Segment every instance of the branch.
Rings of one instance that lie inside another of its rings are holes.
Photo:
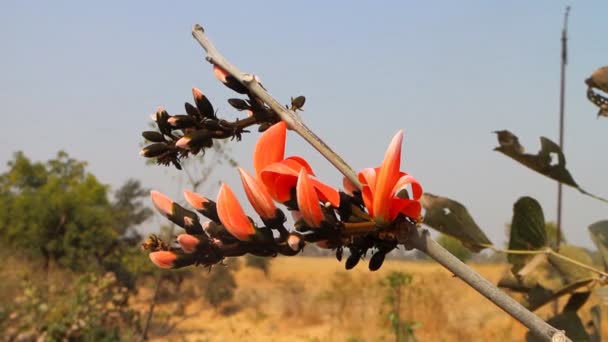
[[[414,226],[407,226],[400,230],[399,242],[403,244],[408,248],[415,248],[427,254],[498,306],[527,327],[537,336],[547,341],[571,341],[563,332],[556,329],[528,310],[516,301],[466,265],[430,238],[428,231],[418,229]],[[254,95],[263,101],[285,121],[289,128],[301,136],[329,161],[359,189],[361,189],[361,185],[356,174],[349,165],[304,124],[295,112],[285,108],[276,100],[257,82],[252,74],[244,74],[224,58],[215,47],[205,34],[204,29],[198,24],[191,30],[194,37],[207,53],[206,61],[218,66],[234,77],[240,82]]]
[[[265,90],[255,78],[252,74],[244,74],[222,56],[205,34],[202,26],[196,24],[192,31],[193,36],[207,53],[206,60],[212,64],[219,66],[242,83],[253,94],[268,105],[272,110],[278,114],[282,121],[286,122],[287,126],[298,134],[303,138],[319,152],[355,185],[360,189],[360,185],[357,175],[347,163],[340,157],[303,123],[299,117],[295,112],[284,107]]]

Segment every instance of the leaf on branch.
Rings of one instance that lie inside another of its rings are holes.
[[[522,197],[514,204],[509,243],[509,250],[538,250],[547,246],[547,240],[544,217],[542,209],[539,203],[534,199],[530,197]],[[512,273],[517,274],[532,257],[529,255],[524,255],[508,254],[508,260],[512,265]]]
[[[568,311],[559,314],[549,319],[547,322],[548,323],[559,330],[563,330],[566,334],[571,340],[576,342],[581,341],[590,341],[590,336],[586,331],[584,326],[580,318],[576,312],[572,311]],[[535,336],[530,332],[527,332],[526,337],[526,342],[531,342],[544,341],[544,339],[541,339]]]
[[[551,254],[548,259],[549,261],[565,279],[565,283],[570,283],[575,282],[581,279],[586,279],[594,276],[594,273],[573,263]],[[559,254],[592,267],[593,265],[592,259],[589,253],[584,249],[580,247],[569,245],[564,245],[560,247]]]
[[[601,255],[604,265],[604,269],[608,271],[608,220],[603,220],[594,223],[588,227],[592,239]]]
[[[584,194],[607,203],[606,199],[599,197],[588,192],[580,187],[566,168],[566,159],[561,149],[556,143],[545,137],[540,137],[541,145],[540,151],[536,154],[525,153],[524,147],[520,144],[516,135],[507,130],[495,131],[500,146],[493,149],[502,153],[529,168],[543,175],[561,183],[575,188]]]
[[[469,213],[467,209],[460,203],[445,197],[437,196],[426,192],[422,197],[420,201],[425,211],[423,222],[426,225],[443,233],[451,236],[461,241],[464,246],[474,252],[478,252],[485,248],[485,245],[491,245],[491,242],[485,234],[476,223]]]
[[[595,280],[595,278],[588,278],[586,279],[582,279],[557,289],[550,289],[538,284],[535,287],[531,288],[522,304],[531,311],[534,311],[548,303],[562,296],[573,292],[582,287],[586,286]]]
[[[572,311],[576,312],[577,311],[585,304],[589,297],[591,293],[590,291],[587,291],[583,292],[576,292],[571,295],[566,305],[563,310],[564,312],[568,311]]]

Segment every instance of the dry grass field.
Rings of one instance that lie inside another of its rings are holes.
[[[189,303],[182,308],[180,314],[169,317],[169,322],[175,324],[170,333],[153,340],[193,341],[395,341],[385,319],[384,290],[377,284],[391,271],[409,272],[413,277],[413,283],[403,291],[402,319],[420,322],[415,334],[419,341],[523,341],[526,331],[524,327],[434,262],[387,261],[380,271],[369,272],[364,262],[351,271],[345,271],[342,265],[332,258],[274,258],[268,278],[260,270],[242,267],[235,273],[238,286],[233,303],[220,312],[205,304],[201,296],[196,275],[183,284],[181,296]],[[479,272],[495,284],[509,266],[505,264],[472,266]],[[158,317],[166,317],[175,311],[175,304],[168,303],[158,306]],[[141,291],[133,305],[143,305],[153,293],[148,289]],[[585,322],[589,319],[588,308],[598,300],[593,296],[580,312]],[[541,316],[547,317],[550,308],[546,307],[538,311]]]

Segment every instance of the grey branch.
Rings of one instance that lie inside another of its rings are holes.
[[[347,163],[340,157],[303,123],[298,114],[293,111],[286,108],[270,95],[258,82],[252,74],[245,74],[240,71],[223,57],[207,37],[202,26],[196,24],[192,31],[193,36],[199,43],[207,53],[206,60],[211,63],[220,67],[238,80],[251,91],[250,92],[265,103],[286,123],[289,128],[297,133],[318,151],[344,175],[354,184],[360,189],[360,185],[357,175]]]
[[[434,241],[426,230],[421,230],[414,227],[403,227],[399,242],[410,248],[415,248],[427,254],[513,317],[529,328],[531,332],[547,341],[570,341],[563,332],[556,329],[537,316],[466,265]],[[361,190],[361,186],[355,173],[350,166],[304,124],[296,113],[284,107],[276,100],[258,83],[253,75],[242,73],[222,56],[205,34],[204,29],[198,24],[191,30],[194,37],[207,53],[207,61],[220,67],[241,82],[254,95],[270,106],[291,129],[301,136],[316,149],[356,186]]]

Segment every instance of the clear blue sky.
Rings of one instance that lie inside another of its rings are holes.
[[[195,22],[203,25],[218,48],[242,70],[258,74],[272,94],[287,104],[290,96],[304,94],[307,98],[304,115],[305,121],[356,169],[378,165],[393,133],[404,128],[403,169],[418,177],[426,191],[454,198],[465,204],[492,240],[499,245],[505,241],[505,224],[511,220],[513,202],[525,194],[540,200],[548,220],[555,220],[556,184],[491,150],[497,144],[492,130],[508,129],[517,134],[530,153],[538,151],[540,135],[557,140],[560,36],[565,1],[352,1],[264,2],[144,1],[4,1],[0,2],[0,102],[4,129],[0,135],[0,162],[3,166],[15,150],[22,150],[34,160],[47,160],[62,148],[78,159],[89,160],[91,172],[114,187],[131,177],[140,178],[146,186],[177,196],[175,169],[147,166],[139,154],[141,135],[157,105],[163,105],[172,113],[182,112],[192,86],[200,87],[227,118],[237,115],[224,101],[233,94],[214,80],[199,45],[191,38],[190,29]],[[565,151],[570,171],[582,187],[608,197],[607,119],[595,119],[596,108],[586,100],[583,80],[596,68],[608,64],[605,24],[608,1],[573,1],[571,5]],[[608,218],[608,206],[565,188],[564,228],[569,242],[591,246],[586,227],[597,220]],[[328,182],[341,185],[341,176],[296,136],[289,136],[288,152],[311,157],[318,176]],[[231,144],[235,158],[248,167],[257,133],[245,136],[241,144]],[[219,174],[236,189],[240,184],[236,171],[221,169]]]

